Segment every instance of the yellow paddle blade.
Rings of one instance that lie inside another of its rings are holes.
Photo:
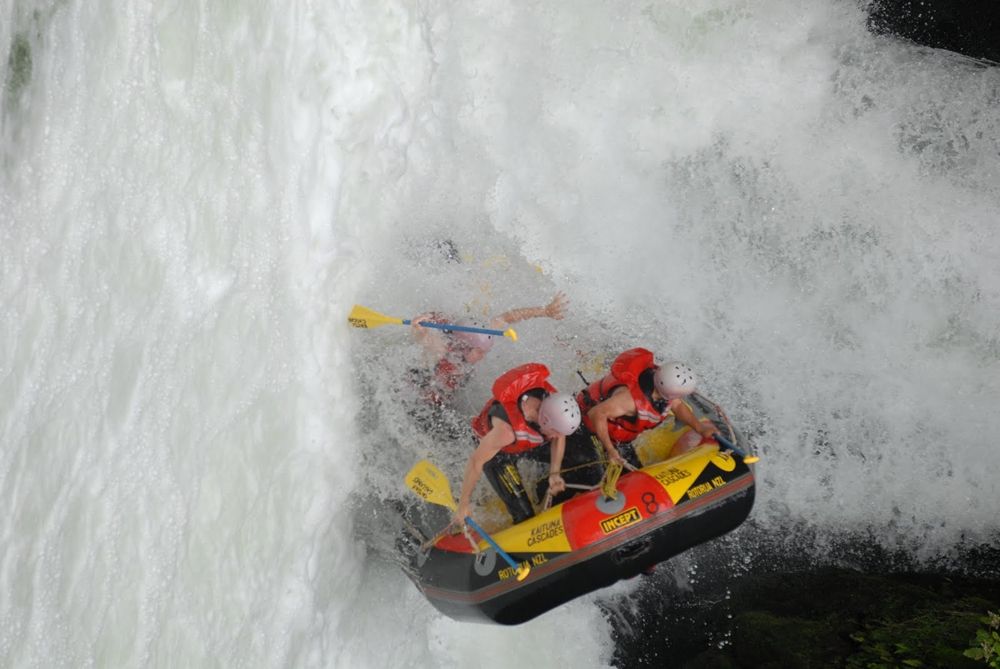
[[[511,328],[509,328],[503,332],[503,336],[510,338],[511,340],[517,342],[518,338],[516,331]]]
[[[744,463],[748,464],[752,464],[757,462],[761,459],[757,456],[753,455],[749,455],[744,458]]]
[[[427,460],[422,460],[414,465],[405,478],[406,485],[423,499],[429,502],[447,507],[454,511],[458,509],[446,477],[434,464]]]
[[[348,316],[348,321],[353,327],[360,328],[369,329],[391,324],[403,325],[403,319],[387,316],[374,311],[365,307],[356,304]]]
[[[527,563],[523,563],[518,566],[516,573],[516,581],[522,581],[529,575],[530,571],[530,567]]]

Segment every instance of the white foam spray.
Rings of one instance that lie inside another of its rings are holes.
[[[601,3],[324,3],[298,2],[225,7],[210,3],[0,2],[0,440],[0,664],[7,666],[428,666],[607,665],[609,628],[589,597],[513,630],[459,624],[438,616],[356,525],[360,498],[403,494],[404,456],[435,453],[453,468],[465,451],[414,432],[405,415],[392,414],[393,374],[414,356],[404,330],[350,331],[343,319],[355,301],[401,317],[432,308],[474,312],[543,303],[559,288],[571,296],[573,315],[555,328],[541,321],[523,324],[519,345],[499,348],[483,365],[464,402],[474,407],[495,374],[527,357],[550,363],[560,386],[575,387],[575,368],[596,355],[637,342],[698,365],[708,392],[751,432],[764,457],[755,520],[761,532],[801,522],[830,533],[876,528],[885,542],[921,546],[930,558],[993,535],[998,476],[988,438],[996,432],[998,297],[998,74],[965,61],[867,35],[860,12],[849,4],[709,1],[629,8]],[[467,256],[461,266],[443,262],[426,244],[447,235]]]

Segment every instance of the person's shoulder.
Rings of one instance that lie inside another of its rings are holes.
[[[612,411],[627,412],[634,409],[635,403],[627,386],[622,385],[614,389],[607,398],[597,404],[594,408],[599,407],[605,411],[611,410]]]
[[[505,415],[502,419],[500,416],[490,415],[490,433],[493,433],[503,441],[508,442],[514,439],[514,430],[511,424],[506,419]]]
[[[628,386],[622,386],[615,390],[609,398],[613,405],[626,413],[634,412],[636,408],[636,402],[631,390]]]
[[[628,385],[622,384],[615,387],[611,392],[609,396],[608,400],[612,400],[618,398],[624,398],[631,399],[632,395],[631,391]]]

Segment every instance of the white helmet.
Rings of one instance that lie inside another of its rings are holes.
[[[460,341],[473,348],[477,348],[485,352],[489,352],[495,342],[493,336],[485,333],[458,331],[454,331],[453,336]],[[484,327],[477,323],[466,322],[462,322],[461,325],[475,327]]]
[[[678,362],[671,362],[661,366],[654,374],[654,386],[663,397],[682,397],[690,395],[696,391],[697,377],[688,365]]]
[[[567,436],[575,432],[581,423],[581,415],[579,406],[574,398],[566,393],[554,393],[543,400],[539,408],[539,426],[544,430],[548,429],[562,435]]]

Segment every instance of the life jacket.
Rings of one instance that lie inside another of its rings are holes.
[[[502,448],[504,452],[513,454],[520,453],[543,444],[548,440],[538,430],[527,422],[519,406],[520,398],[529,391],[539,389],[549,394],[557,391],[547,380],[551,373],[545,365],[538,363],[527,363],[508,371],[497,378],[492,387],[492,398],[487,401],[482,410],[471,422],[474,431],[478,437],[482,438],[492,429],[491,420],[491,410],[498,405],[503,409],[515,435],[514,442]]]
[[[472,374],[472,365],[468,363],[461,357],[446,355],[436,363],[433,373],[432,390],[441,396],[442,400],[450,396],[457,390],[465,386]]]
[[[459,389],[465,386],[471,377],[474,366],[466,362],[464,357],[469,346],[455,340],[447,331],[445,340],[446,350],[444,355],[435,363],[431,377],[424,390],[424,399],[434,404],[440,404],[445,402]],[[428,321],[436,323],[449,323],[448,317],[438,312],[432,312]]]
[[[639,378],[645,371],[658,369],[651,351],[643,348],[634,348],[621,353],[612,363],[609,374],[598,381],[592,383],[578,394],[576,398],[581,410],[583,424],[590,432],[594,433],[593,423],[587,414],[592,407],[605,400],[620,386],[626,386],[636,407],[636,416],[623,416],[607,420],[610,440],[620,443],[633,441],[640,433],[657,426],[670,414],[669,402],[663,401],[653,402],[651,390],[648,395],[640,386]]]

